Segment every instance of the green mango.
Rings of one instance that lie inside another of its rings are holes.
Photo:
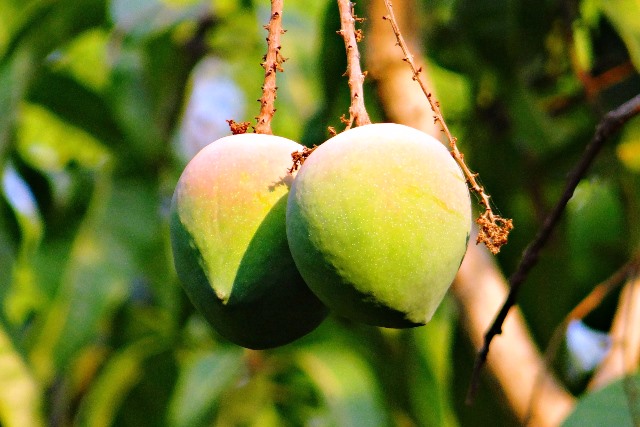
[[[449,152],[439,141],[420,131],[402,125],[386,123],[368,125],[350,129],[326,141],[311,154],[299,170],[289,193],[286,217],[287,236],[294,260],[308,286],[327,306],[341,316],[372,325],[396,328],[419,326],[429,321],[450,286],[466,252],[471,225],[471,202],[465,178]]]
[[[308,333],[318,326],[327,315],[327,309],[306,286],[292,259],[286,237],[285,218],[287,197],[293,177],[287,170],[292,164],[291,153],[302,148],[298,143],[277,136],[257,134],[241,134],[222,138],[206,146],[189,162],[178,181],[172,200],[170,223],[171,239],[175,266],[183,287],[195,306],[222,336],[241,346],[254,349],[264,349],[286,344]]]

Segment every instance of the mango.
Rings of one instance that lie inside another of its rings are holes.
[[[270,348],[286,344],[308,333],[318,326],[327,315],[327,309],[305,284],[293,261],[287,242],[285,220],[287,197],[293,177],[287,170],[292,164],[291,153],[302,148],[299,144],[281,137],[258,134],[241,134],[222,138],[206,146],[187,165],[177,183],[172,200],[170,222],[171,241],[175,267],[182,285],[193,304],[222,336],[243,347],[254,349]]]
[[[307,284],[323,303],[343,317],[375,326],[402,328],[424,325],[430,320],[452,282],[466,252],[471,226],[471,205],[469,193],[463,173],[445,147],[431,136],[403,125],[384,123],[353,128],[335,136],[316,148],[300,168],[289,193],[286,216],[286,230],[293,259]]]

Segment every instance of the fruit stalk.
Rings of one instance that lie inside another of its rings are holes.
[[[363,21],[363,18],[358,18],[354,11],[354,3],[348,0],[338,0],[338,5],[340,13],[341,29],[337,32],[343,37],[347,56],[347,68],[346,73],[351,96],[351,102],[349,110],[349,119],[345,121],[347,125],[346,129],[350,129],[353,125],[358,126],[372,124],[365,107],[363,84],[366,74],[362,72],[360,64],[360,56],[357,44],[364,37],[362,31],[355,29],[355,23]]]
[[[493,254],[497,254],[502,246],[507,243],[508,235],[513,227],[512,220],[495,214],[490,206],[490,197],[485,191],[484,187],[479,184],[476,178],[478,174],[471,171],[464,161],[464,157],[457,147],[457,140],[451,133],[440,110],[440,105],[421,78],[422,67],[417,66],[401,33],[394,14],[392,5],[390,0],[384,0],[388,13],[383,19],[389,21],[396,37],[398,46],[402,49],[404,56],[403,60],[410,65],[413,75],[413,80],[417,82],[425,95],[434,114],[434,122],[438,123],[449,142],[451,153],[463,172],[471,190],[478,194],[481,204],[485,210],[476,221],[480,227],[476,243],[484,243]]]
[[[278,71],[283,72],[282,64],[287,60],[281,54],[280,36],[286,32],[282,28],[283,0],[271,0],[271,15],[269,23],[264,28],[268,31],[268,35],[266,39],[268,48],[261,65],[265,70],[264,83],[262,87],[262,96],[259,101],[261,105],[260,114],[256,117],[257,123],[255,129],[256,133],[267,134],[273,134],[271,127],[271,121],[275,113],[275,100],[277,96],[276,75]]]

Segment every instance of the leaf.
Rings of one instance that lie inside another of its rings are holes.
[[[142,167],[149,167],[156,162],[162,154],[163,144],[162,130],[156,120],[149,85],[145,78],[144,59],[144,53],[141,48],[123,48],[113,69],[111,83],[107,91],[107,97],[113,115],[127,140],[127,156],[121,156],[121,162],[126,164],[129,168],[138,170]]]
[[[230,347],[228,348],[218,348],[210,352],[201,352],[190,355],[182,364],[180,368],[180,374],[168,411],[169,425],[177,427],[194,427],[211,425],[212,416],[219,402],[221,395],[239,375],[244,364],[242,356],[242,350],[238,347]]]
[[[406,375],[413,411],[422,426],[456,426],[457,422],[452,400],[452,352],[454,328],[454,313],[453,300],[445,299],[431,320],[423,327],[412,330],[412,338],[409,351],[411,355]]]
[[[630,426],[637,426],[640,421],[640,403],[638,399],[640,387],[640,375],[636,375],[615,382],[597,391],[586,394],[578,402],[574,410],[563,423],[561,427],[573,427]]]
[[[77,36],[64,46],[48,59],[51,67],[55,70],[60,72],[64,72],[68,74],[88,88],[99,93],[107,85],[110,71],[110,65],[108,61],[109,34],[104,28],[91,28]]]
[[[10,162],[3,169],[0,191],[12,209],[20,230],[21,235],[19,253],[13,268],[13,282],[3,302],[8,319],[12,323],[18,325],[23,323],[29,313],[39,307],[42,302],[42,295],[38,288],[31,262],[42,240],[44,225],[35,198],[28,185],[18,173]]]
[[[25,362],[15,348],[5,330],[0,326],[0,424],[5,427],[21,427],[25,426],[36,427],[45,425],[42,413],[41,391]]]
[[[31,52],[27,49],[23,49],[18,52],[10,59],[6,61],[0,61],[0,161],[2,161],[8,149],[17,116],[18,107],[31,79],[31,75],[34,64],[34,59]]]
[[[111,157],[109,151],[96,139],[82,130],[65,122],[45,108],[32,104],[24,104],[21,109],[21,118],[18,130],[18,149],[23,159],[37,169],[48,172],[59,172],[65,169],[69,164],[74,163],[87,170],[100,170],[106,167]]]
[[[570,267],[576,279],[585,283],[586,286],[592,286],[594,281],[604,277],[615,268],[623,254],[615,252],[624,238],[623,230],[625,225],[623,205],[618,190],[611,181],[603,179],[582,180],[567,206],[567,237],[570,250]]]
[[[109,358],[101,373],[92,383],[91,387],[81,403],[76,420],[77,426],[106,427],[113,425],[120,407],[127,397],[128,392],[134,387],[144,374],[144,363],[146,359],[162,350],[165,346],[152,338],[148,338],[133,343]]]
[[[28,95],[28,101],[31,105],[36,104],[44,108],[68,126],[72,126],[77,129],[82,130],[109,147],[121,148],[125,143],[121,126],[114,117],[106,100],[98,94],[82,85],[73,78],[60,72],[54,72],[45,68],[33,83]]]
[[[624,165],[629,170],[636,173],[640,173],[640,117],[636,117],[628,122],[623,129],[619,144],[616,148],[616,153],[618,158]]]
[[[380,386],[371,368],[360,356],[346,348],[330,347],[328,342],[321,346],[314,346],[299,352],[295,356],[297,363],[306,374],[313,382],[323,396],[331,417],[331,424],[343,427],[360,426],[389,426],[389,421],[382,397]]]
[[[640,19],[637,18],[640,16],[640,3],[636,0],[600,0],[600,6],[605,14],[613,24],[625,44],[632,62],[637,70],[640,70]]]
[[[35,340],[32,344],[31,359],[39,378],[46,383],[52,379],[54,375],[67,367],[81,348],[100,335],[106,321],[127,296],[129,287],[129,279],[133,274],[133,266],[126,248],[111,235],[103,226],[104,207],[110,196],[110,175],[99,175],[90,212],[74,242],[61,286],[45,317],[38,326]]]

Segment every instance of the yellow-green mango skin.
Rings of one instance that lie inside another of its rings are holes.
[[[170,224],[172,248],[176,270],[186,292],[195,306],[221,335],[240,346],[253,349],[266,349],[286,344],[308,333],[318,326],[327,315],[327,309],[306,286],[291,257],[286,238],[285,217],[287,196],[293,177],[286,171],[292,164],[291,153],[302,148],[298,143],[277,136],[257,134],[243,134],[221,138],[202,149],[189,163],[179,179],[172,200]]]
[[[463,174],[445,147],[433,137],[407,126],[384,123],[352,128],[326,141],[311,154],[299,171],[289,193],[287,211],[287,233],[292,255],[304,279],[315,294],[331,309],[341,316],[376,326],[402,328],[422,325],[429,321],[453,280],[466,251],[471,225],[471,210],[470,197]]]

